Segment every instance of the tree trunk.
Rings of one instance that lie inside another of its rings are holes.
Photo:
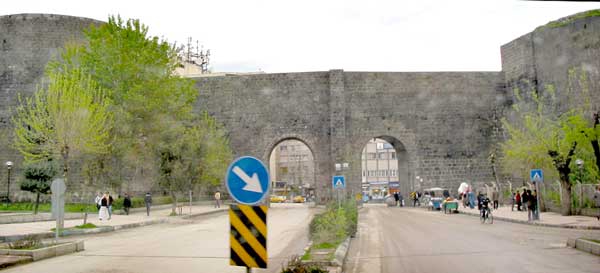
[[[172,199],[172,214],[176,214],[177,202],[177,198],[173,190],[171,190],[170,193],[170,195]]]
[[[38,209],[40,196],[40,192],[37,192],[36,201],[34,209],[34,214],[37,214],[38,213]]]
[[[598,138],[600,137],[600,136],[594,135],[594,136],[591,141],[591,145],[592,145],[595,157],[595,162],[598,169],[599,171],[600,169],[600,147]],[[600,124],[600,113],[595,113],[594,116],[594,124],[593,128],[595,131]]]
[[[561,214],[564,216],[568,216],[572,214],[571,203],[571,184],[569,176],[571,170],[569,166],[577,146],[577,142],[573,142],[569,151],[566,156],[558,154],[558,151],[548,151],[548,153],[553,160],[554,165],[559,174],[562,191],[561,210]]]
[[[565,216],[567,216],[572,214],[571,203],[571,195],[572,187],[570,182],[566,180],[566,182],[561,179],[562,198],[561,199],[561,214]]]

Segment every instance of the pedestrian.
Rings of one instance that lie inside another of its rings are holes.
[[[512,192],[511,195],[511,211],[514,211],[514,208],[516,201],[515,197],[516,198],[515,192]]]
[[[598,219],[600,222],[600,186],[598,186],[595,191],[594,196],[595,204],[598,209],[597,221]]]
[[[478,192],[477,199],[477,203],[478,209],[480,212],[482,208],[481,206],[482,202],[481,204],[483,198],[483,194],[480,192]]]
[[[537,195],[537,189],[536,191],[534,188],[533,193],[530,197],[532,201],[533,219],[534,220],[539,220],[538,202]]]
[[[147,216],[149,216],[151,204],[152,204],[152,197],[150,193],[151,192],[147,192],[144,198],[144,202],[146,207],[147,212]]]
[[[96,205],[98,211],[100,210],[101,206],[101,200],[102,198],[100,192],[97,192],[97,194],[94,201]]]
[[[515,200],[517,205],[517,209],[518,211],[522,211],[521,206],[522,206],[522,202],[521,195],[519,191],[520,190],[517,190],[515,196]]]
[[[497,188],[495,186],[492,192],[493,209],[498,209],[499,203],[499,193]]]
[[[527,190],[526,192],[527,200],[528,218],[528,221],[533,221],[535,218],[534,211],[533,213],[535,206],[534,202],[534,198],[532,198],[532,195],[531,190]]]
[[[469,205],[470,209],[473,209],[475,204],[475,196],[473,191],[469,191],[468,194]]]
[[[101,222],[104,218],[104,220],[108,220],[108,201],[109,199],[108,194],[104,194],[100,201],[101,206],[99,212],[99,219]]]
[[[400,199],[398,193],[399,192],[395,192],[393,196],[394,196],[395,202],[395,206],[399,206],[400,205],[399,203]]]
[[[112,210],[113,198],[108,191],[106,193],[108,205],[108,220],[110,220],[112,216]]]
[[[215,195],[214,193],[215,204],[215,208],[220,208],[220,203],[221,195],[219,191],[216,191]]]
[[[123,207],[126,214],[127,215],[129,215],[129,213],[131,206],[132,206],[130,197],[129,196],[126,192],[125,195],[123,203]]]
[[[420,199],[422,195],[418,190],[416,193],[416,202],[420,208],[420,205],[421,207]]]
[[[404,206],[404,202],[403,197],[400,191],[397,192],[399,200],[399,204],[402,208]]]
[[[521,198],[523,205],[523,209],[526,211],[528,211],[529,194],[528,191],[530,190],[523,190],[523,195],[522,193]]]

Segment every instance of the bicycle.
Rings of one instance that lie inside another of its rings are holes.
[[[482,224],[483,224],[487,221],[491,224],[493,224],[493,218],[492,209],[491,209],[488,207],[484,208],[483,208],[480,213],[480,219]]]

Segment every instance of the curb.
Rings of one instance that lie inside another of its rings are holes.
[[[598,243],[581,238],[575,239],[569,238],[567,242],[567,246],[586,252],[591,253],[591,254],[600,256],[600,243]]]
[[[125,224],[121,225],[111,226],[101,226],[97,228],[89,229],[79,229],[65,230],[60,237],[94,234],[103,233],[139,227],[156,224],[167,223],[172,219],[164,218],[166,219],[160,219],[150,220],[142,222]],[[4,236],[0,236],[0,241],[5,243],[12,242],[22,239],[28,236],[35,236],[39,237],[43,239],[54,238],[56,232],[43,232],[41,233],[36,233],[13,235]],[[203,216],[226,212],[228,210],[224,208],[224,209],[205,212],[182,216],[181,219],[188,219]]]
[[[524,220],[515,219],[504,217],[494,216],[494,220],[498,220],[508,222],[523,224],[538,226],[546,227],[559,228],[563,228],[583,230],[600,230],[600,226],[578,226],[566,224],[554,224],[542,223],[535,221],[531,222]],[[479,213],[475,213],[460,211],[459,209],[459,214],[461,214],[479,217]]]
[[[190,216],[189,214],[183,215],[182,214],[181,219],[191,219],[196,217],[212,215],[215,214],[224,213],[228,212],[228,208],[221,208],[219,209],[205,212],[197,213],[192,213]]]
[[[338,246],[335,252],[335,256],[332,262],[335,266],[342,267],[346,259],[346,258],[349,248],[350,241],[351,237],[348,237],[345,241]]]

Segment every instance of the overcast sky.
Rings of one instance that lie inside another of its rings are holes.
[[[149,27],[152,35],[164,37],[170,41],[184,42],[190,36],[212,51],[211,68],[215,71],[251,71],[280,72],[325,71],[331,69],[342,69],[349,71],[501,71],[500,46],[552,20],[585,10],[600,8],[600,3],[524,1],[506,0],[399,0],[387,1],[365,0],[308,0],[300,1],[270,0],[152,1],[112,0],[92,1],[70,0],[18,0],[6,0],[0,6],[0,15],[23,13],[51,13],[86,17],[106,21],[108,15],[120,14],[124,18],[137,18]]]

